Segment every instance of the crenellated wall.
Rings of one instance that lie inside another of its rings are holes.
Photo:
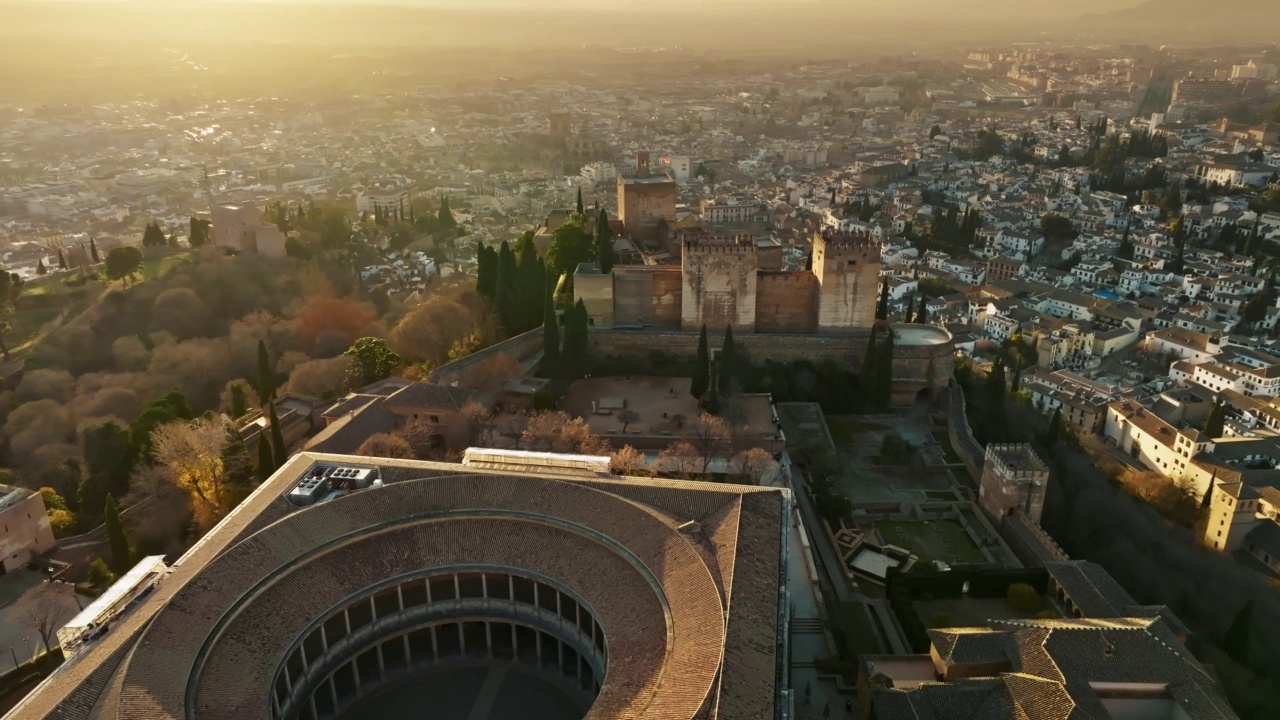
[[[836,232],[826,232],[813,236],[813,271],[820,286],[817,313],[817,332],[824,334],[841,334],[851,328],[868,328],[875,323],[875,308],[879,298],[880,245],[878,241],[868,236]]]
[[[824,335],[781,333],[773,334],[735,334],[735,343],[757,364],[765,361],[790,362],[806,360],[817,363],[833,360],[848,370],[858,372],[865,354],[870,331],[855,331],[842,335]],[[952,345],[949,334],[938,328],[925,328],[924,332],[937,332],[940,341],[927,344],[895,343],[892,403],[900,408],[910,405],[918,393],[927,389],[940,394],[952,379]],[[589,335],[589,349],[598,358],[648,357],[651,352],[658,351],[672,357],[691,358],[696,355],[699,332],[653,328],[644,329],[592,328]],[[709,331],[710,347],[719,347],[723,340],[723,332]],[[921,326],[894,326],[906,340],[907,331]]]
[[[703,325],[717,330],[731,325],[738,333],[756,332],[757,269],[755,240],[749,236],[736,236],[732,238],[711,238],[686,241],[682,251],[682,301],[681,327],[685,330],[699,330]]]
[[[810,334],[815,333],[817,328],[817,307],[819,286],[815,275],[811,272],[759,272],[757,283],[756,306],[756,333],[787,333]]]
[[[679,327],[681,318],[681,270],[674,266],[620,266],[613,269],[614,324],[621,326],[650,326]]]

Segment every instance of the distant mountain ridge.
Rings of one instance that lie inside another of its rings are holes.
[[[1119,19],[1141,19],[1162,23],[1174,23],[1199,22],[1214,24],[1266,21],[1276,22],[1279,15],[1276,0],[1215,0],[1211,3],[1204,0],[1149,0],[1141,4],[1107,13],[1085,15],[1086,18]],[[1258,14],[1250,17],[1241,16],[1252,13]]]

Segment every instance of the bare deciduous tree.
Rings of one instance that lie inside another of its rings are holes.
[[[627,476],[637,476],[644,472],[645,460],[645,455],[630,445],[627,445],[611,454],[611,469],[615,474]]]
[[[461,409],[461,413],[467,424],[468,436],[468,444],[474,446],[493,447],[494,417],[489,407],[473,402],[467,404]]]
[[[733,458],[730,464],[731,472],[741,478],[744,482],[754,485],[759,485],[763,479],[772,469],[776,463],[770,453],[759,447],[742,451]]]
[[[492,393],[502,389],[507,383],[524,375],[524,369],[521,364],[505,353],[499,353],[480,363],[470,374],[464,386],[482,393]]]
[[[36,592],[30,601],[23,619],[24,625],[37,633],[40,637],[46,654],[50,651],[52,640],[57,631],[68,618],[69,612],[51,586],[45,585]]]
[[[692,436],[691,443],[700,456],[702,463],[701,470],[703,474],[707,473],[711,461],[716,455],[729,451],[731,433],[728,425],[723,419],[707,413],[703,413],[688,426]]]
[[[550,411],[536,414],[531,417],[521,436],[522,441],[531,449],[564,453],[573,453],[589,455],[609,455],[611,449],[608,442],[594,435],[586,421],[580,417],[570,418],[566,413],[559,411]]]
[[[562,427],[569,421],[568,415],[560,411],[548,411],[535,414],[530,417],[521,435],[522,443],[532,450],[548,451],[552,450],[554,442],[559,435]]]
[[[624,433],[628,430],[629,425],[637,421],[641,418],[640,414],[633,410],[627,409],[623,409],[617,413],[616,417],[623,424],[622,431]]]
[[[423,421],[415,421],[399,431],[397,435],[406,441],[410,447],[416,459],[423,460],[443,458],[445,451],[445,442],[437,427],[431,423]]]
[[[355,452],[356,455],[371,457],[402,459],[415,459],[416,455],[412,447],[404,438],[388,433],[378,433],[367,438]]]
[[[702,454],[691,443],[684,441],[677,441],[669,446],[660,453],[654,466],[658,471],[684,479],[692,479],[705,469]]]

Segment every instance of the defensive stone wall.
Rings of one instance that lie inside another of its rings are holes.
[[[755,364],[770,360],[777,362],[812,361],[815,365],[831,359],[853,373],[860,369],[870,335],[870,329],[841,335],[775,334],[735,334],[735,344],[744,349]],[[937,393],[944,391],[952,377],[952,346],[949,342],[923,346],[895,345],[893,405],[908,406],[920,391],[928,389]],[[654,350],[673,357],[694,358],[700,333],[652,328],[639,330],[611,328],[592,328],[590,332],[590,351],[599,358],[648,357]],[[714,331],[709,328],[709,344],[713,350],[723,345],[723,330]]]
[[[716,328],[731,326],[740,333],[756,331],[757,266],[755,240],[749,236],[736,236],[732,238],[718,238],[686,241],[682,254],[682,316],[681,327],[686,330],[697,330],[703,325]]]
[[[517,362],[523,362],[543,349],[543,327],[539,327],[452,362],[442,365],[431,372],[427,378],[430,382],[448,385],[465,385],[471,376],[485,361],[500,354],[507,355]]]
[[[819,288],[816,276],[811,272],[763,272],[758,273],[756,304],[756,333],[782,333],[811,334],[816,332],[817,305]]]
[[[964,395],[962,389],[957,385],[949,388],[946,395],[947,409],[948,437],[952,447],[976,483],[982,476],[985,451],[975,438],[967,421]]]

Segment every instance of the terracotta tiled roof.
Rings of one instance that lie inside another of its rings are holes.
[[[347,458],[303,453],[294,458],[173,567],[173,571],[143,602],[46,682],[17,712],[20,718],[213,719],[256,720],[270,718],[269,686],[286,653],[313,622],[342,601],[386,579],[435,567],[475,564],[514,566],[545,576],[573,590],[597,617],[608,644],[607,673],[587,719],[644,718],[770,719],[777,716],[780,674],[782,548],[789,500],[775,489],[631,479],[579,479],[483,474],[452,464],[384,461],[385,486],[293,511],[281,497],[316,461],[339,462]]]
[[[389,405],[452,409],[460,409],[475,395],[474,391],[468,389],[435,383],[415,382],[399,390],[387,397],[386,401]]]

